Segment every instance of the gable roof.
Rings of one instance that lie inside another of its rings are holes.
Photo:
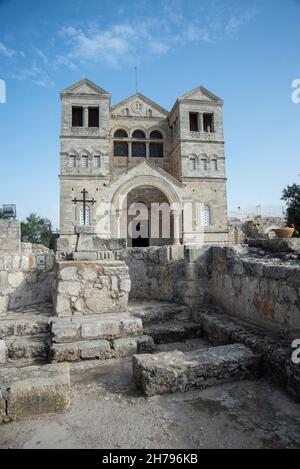
[[[142,94],[140,93],[135,93],[135,94],[119,102],[113,106],[111,108],[111,112],[112,111],[121,106],[123,106],[137,98],[139,99],[149,106],[153,107],[155,109],[166,116],[170,113],[165,109],[153,101]]]
[[[60,94],[61,95],[76,94],[74,95],[81,94],[99,95],[103,96],[108,97],[112,96],[108,92],[91,81],[85,78],[67,88],[63,90]]]
[[[218,103],[223,103],[223,100],[217,96],[212,93],[208,90],[202,86],[198,86],[198,87],[190,91],[184,95],[177,99],[182,100],[197,100],[208,101]]]

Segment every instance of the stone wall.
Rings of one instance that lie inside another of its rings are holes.
[[[47,253],[25,254],[21,252],[18,254],[4,254],[0,253],[0,314],[10,310],[39,303],[51,301],[52,293],[53,271],[55,256],[51,250]]]
[[[296,338],[300,337],[300,270],[299,259],[296,254],[271,254],[259,248],[235,247],[222,247],[214,246],[212,250],[212,262],[211,277],[209,285],[210,301],[223,307],[226,312],[257,325],[286,336]]]
[[[128,264],[131,281],[131,288],[130,297],[132,298],[175,302],[190,305],[205,303],[208,299],[208,287],[210,256],[210,246],[204,246],[200,248],[196,246],[171,246],[140,248],[129,248],[121,252],[120,257]]]
[[[43,245],[34,245],[30,243],[20,243],[20,225],[19,221],[13,220],[0,220],[0,314],[4,314],[7,310],[14,309],[51,300],[53,276],[53,269],[55,257],[54,253]]]

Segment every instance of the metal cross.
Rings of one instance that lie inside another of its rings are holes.
[[[88,193],[89,192],[85,190],[87,189],[84,189],[80,192],[83,194],[83,198],[81,199],[77,199],[76,197],[73,199],[72,200],[73,203],[83,203],[83,218],[84,226],[86,226],[86,215],[87,211],[86,204],[88,203],[92,203],[90,204],[94,205],[96,201],[94,198],[90,199],[87,199],[86,196]]]

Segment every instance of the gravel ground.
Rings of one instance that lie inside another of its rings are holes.
[[[282,391],[263,380],[252,382],[248,381],[217,386],[209,389],[192,391],[184,394],[175,394],[146,398],[137,392],[131,382],[131,360],[109,360],[101,365],[96,361],[72,364],[72,374],[73,403],[71,411],[65,414],[41,417],[33,420],[0,425],[0,448],[160,448],[164,449],[227,448],[300,448],[300,405]]]

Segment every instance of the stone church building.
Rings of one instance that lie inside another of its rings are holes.
[[[228,242],[226,183],[223,127],[222,100],[201,86],[178,98],[169,112],[148,98],[138,93],[112,106],[110,94],[86,78],[61,92],[62,113],[61,124],[61,159],[60,182],[61,193],[60,214],[60,240],[71,250],[75,249],[78,233],[90,233],[102,238],[126,238],[128,246],[140,246],[187,243],[193,243],[195,233],[201,233],[203,242],[208,243]],[[169,233],[162,235],[162,220],[160,214],[158,231],[152,232],[150,205],[165,203],[170,209]],[[132,203],[145,205],[148,217],[141,215],[135,229],[146,227],[146,236],[135,238],[130,237],[129,221],[135,218],[127,211]]]

